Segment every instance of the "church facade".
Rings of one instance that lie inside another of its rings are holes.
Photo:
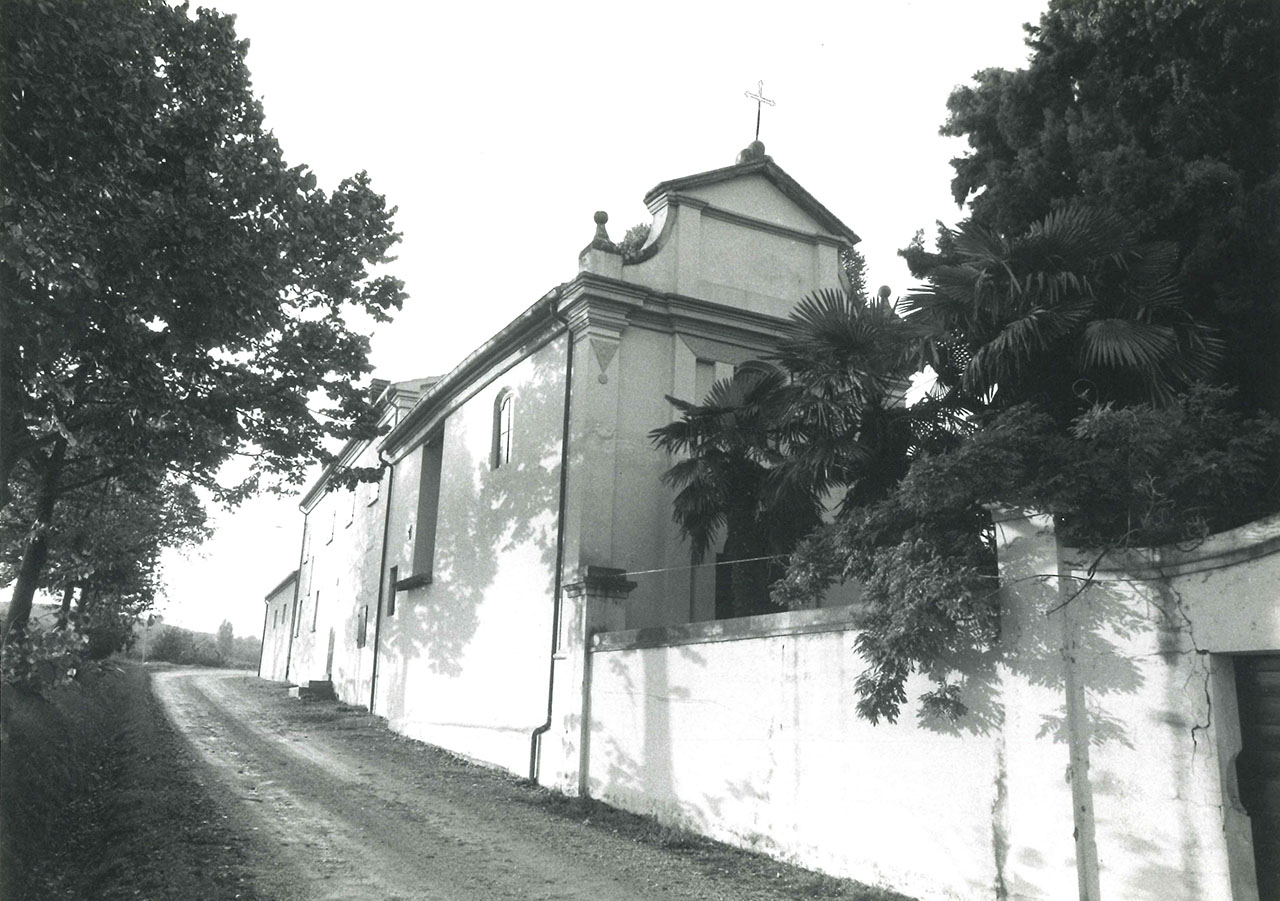
[[[646,244],[626,259],[606,233],[606,215],[596,214],[596,235],[579,256],[577,274],[544,295],[448,373],[438,378],[386,385],[378,401],[389,433],[374,443],[348,446],[341,463],[360,467],[388,463],[381,482],[332,492],[324,475],[302,498],[305,521],[293,601],[287,613],[268,617],[261,675],[295,682],[331,681],[339,698],[384,716],[395,731],[539,779],[544,738],[555,716],[554,688],[570,618],[564,614],[565,587],[580,583],[590,570],[640,573],[620,613],[619,628],[661,627],[715,619],[715,567],[690,567],[690,550],[671,518],[671,493],[659,479],[673,461],[653,448],[647,434],[675,416],[666,394],[696,401],[735,368],[770,354],[788,311],[808,293],[841,284],[840,253],[859,238],[754,144],[731,166],[661,183],[644,197],[653,219]]]

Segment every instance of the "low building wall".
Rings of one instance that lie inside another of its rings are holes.
[[[996,880],[992,813],[997,797],[995,735],[960,735],[923,726],[907,711],[898,723],[873,726],[856,716],[853,685],[862,665],[853,647],[852,608],[832,608],[596,636],[592,655],[590,759],[586,782],[592,796],[734,843],[833,873],[886,884],[922,897],[991,898]]]
[[[1191,551],[1162,550],[1099,558],[1058,546],[1048,518],[1017,513],[998,516],[1003,634],[996,652],[961,670],[971,715],[955,727],[920,722],[912,705],[924,682],[912,682],[900,722],[873,726],[856,716],[855,680],[864,667],[856,651],[851,606],[666,628],[601,633],[590,639],[581,789],[613,804],[834,874],[878,882],[921,898],[1014,899],[1116,898],[1161,901],[1258,901],[1251,823],[1235,781],[1242,734],[1233,673],[1237,655],[1280,652],[1280,516],[1213,537]]]

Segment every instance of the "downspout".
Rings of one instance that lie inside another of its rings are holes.
[[[386,459],[383,451],[379,450],[379,460],[388,467],[387,485],[381,553],[380,558],[379,579],[375,615],[375,628],[371,674],[369,713],[373,714],[376,695],[376,683],[378,667],[378,653],[380,645],[380,627],[382,616],[387,550],[389,539],[389,528],[392,506],[392,494],[394,482],[394,463]]]
[[[262,679],[262,667],[264,659],[267,624],[270,608],[270,604],[269,600],[264,600],[264,617],[262,633],[262,639],[260,645],[260,653],[259,660],[258,677]]]
[[[304,511],[304,524],[302,540],[299,552],[299,561],[295,581],[295,588],[293,596],[286,656],[285,682],[290,681],[291,659],[293,641],[298,613],[300,588],[303,572],[304,556],[307,540],[307,534],[309,514]]]
[[[556,288],[551,299],[550,316],[566,326],[566,342],[565,389],[563,408],[562,437],[557,521],[556,562],[554,577],[552,627],[551,631],[546,719],[544,723],[536,728],[531,736],[529,780],[537,783],[540,746],[541,737],[549,731],[552,725],[555,674],[555,656],[560,626],[562,581],[563,577],[566,495],[570,421],[570,405],[572,381],[573,334],[567,319],[559,312],[558,303],[561,297],[561,288]]]

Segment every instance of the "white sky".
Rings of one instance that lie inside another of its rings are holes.
[[[912,287],[908,270],[895,253],[922,227],[931,238],[936,219],[953,224],[963,214],[950,199],[951,158],[964,152],[964,140],[939,137],[949,91],[983,67],[1022,67],[1028,58],[1021,23],[1039,20],[1045,0],[782,3],[432,3],[293,0],[215,0],[209,5],[237,16],[236,32],[250,41],[248,64],[268,119],[290,164],[308,164],[327,188],[362,168],[399,212],[395,223],[404,236],[391,271],[405,281],[409,299],[394,323],[372,334],[373,360],[379,376],[395,380],[445,372],[540,295],[576,274],[577,254],[593,237],[592,212],[605,209],[615,241],[633,224],[650,220],[641,198],[660,181],[727,165],[754,136],[756,104],[743,96],[759,79],[776,106],[764,108],[761,137],[773,159],[862,237],[871,285],[889,284],[895,297]],[[261,634],[264,595],[297,565],[302,519],[294,499],[258,498],[233,513],[213,511],[217,535],[194,555],[165,558],[169,600],[159,608],[169,622],[209,631],[230,618],[238,635]]]

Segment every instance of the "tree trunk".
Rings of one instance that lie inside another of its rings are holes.
[[[68,584],[64,587],[62,596],[58,618],[58,630],[65,630],[70,623],[71,606],[75,591],[75,584]]]
[[[723,556],[731,571],[730,582],[734,617],[748,616],[770,611],[771,606],[768,601],[768,561],[759,559],[769,554],[769,545],[755,517],[754,507],[745,506],[729,513],[726,540]]]
[[[64,440],[59,440],[46,458],[34,467],[40,475],[32,539],[25,550],[19,569],[4,629],[4,636],[7,641],[12,630],[24,631],[31,612],[34,596],[49,553],[49,531],[52,527],[54,510],[58,494],[66,445]]]

